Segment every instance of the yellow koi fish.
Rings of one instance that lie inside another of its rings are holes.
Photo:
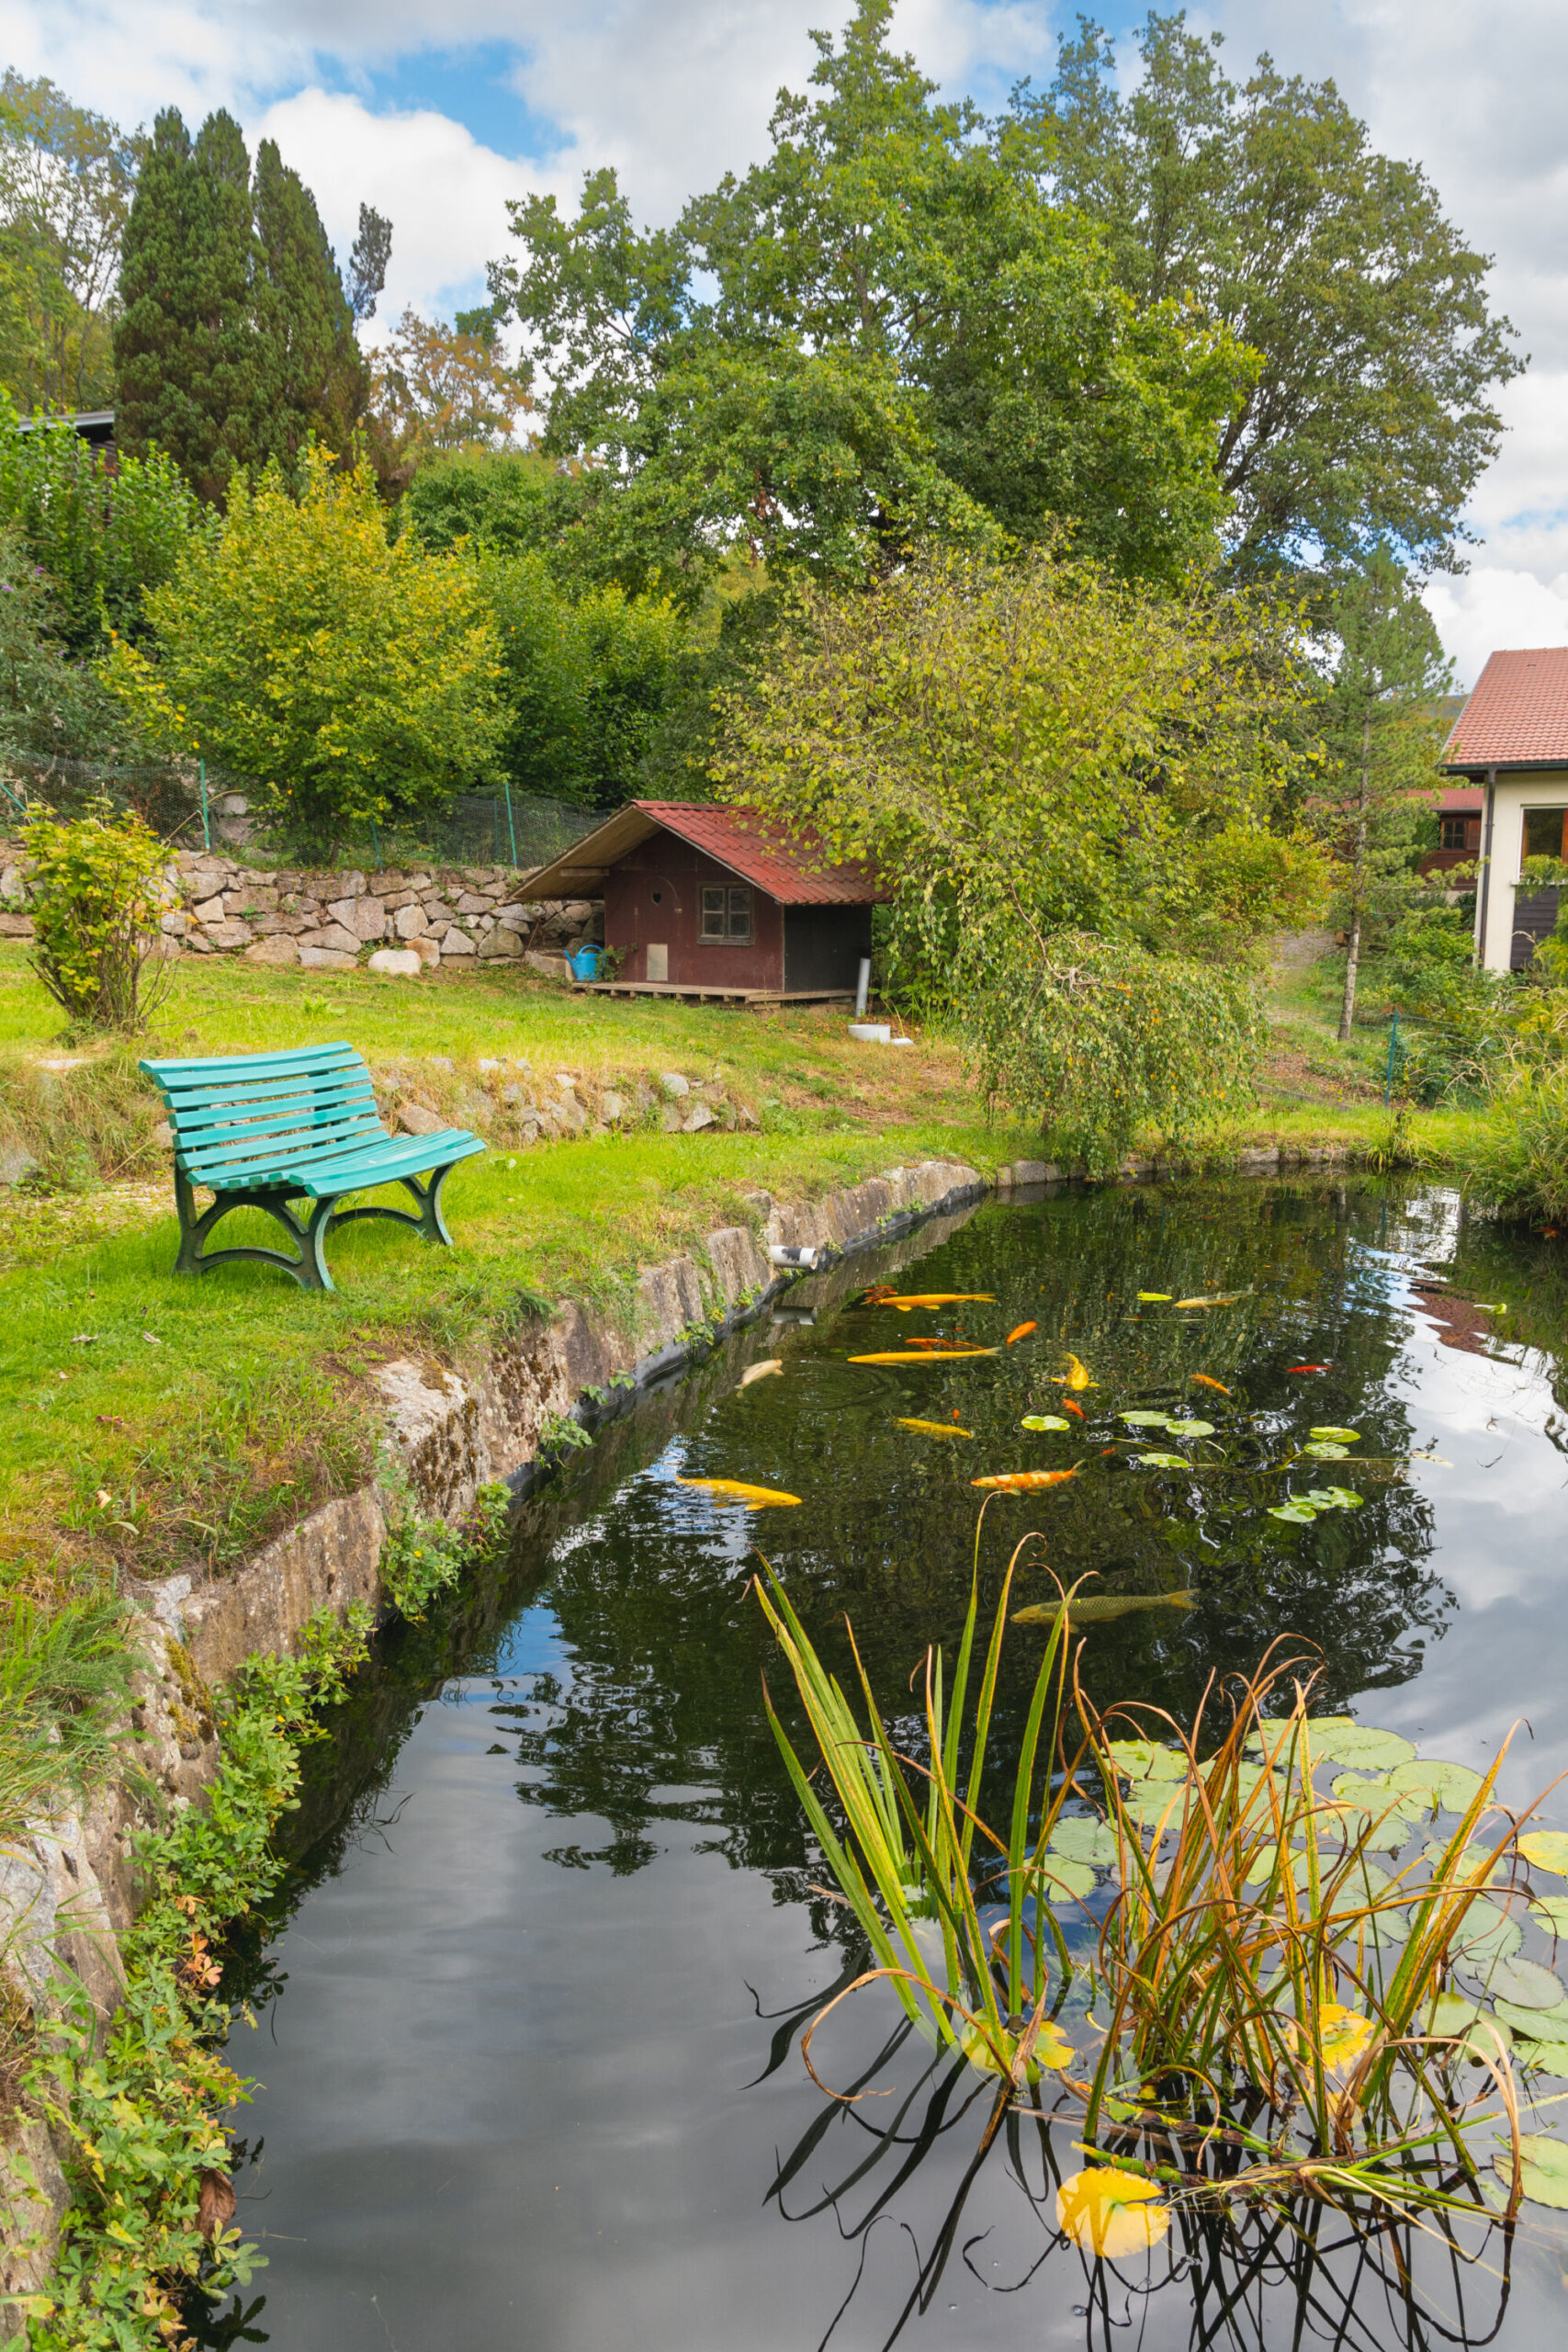
[[[1060,1385],[1075,1391],[1081,1391],[1100,1385],[1089,1375],[1087,1369],[1076,1356],[1069,1351],[1066,1358],[1070,1369],[1066,1374],[1055,1376]]]
[[[793,1494],[747,1483],[717,1478],[689,1477],[677,1474],[675,1482],[684,1487],[707,1492],[717,1503],[737,1505],[751,1510],[778,1506],[798,1506],[802,1498]]]
[[[978,1488],[1012,1492],[1032,1492],[1055,1487],[1077,1476],[1077,1465],[1066,1470],[1025,1471],[976,1477],[970,1483]]]
[[[895,1417],[896,1425],[933,1437],[971,1439],[976,1433],[954,1424],[946,1424],[912,1417]]]
[[[846,1361],[853,1363],[871,1364],[923,1364],[955,1359],[989,1356],[998,1351],[996,1347],[959,1347],[947,1349],[891,1351],[852,1356]]]
[[[924,1294],[922,1295],[889,1295],[877,1300],[876,1304],[892,1306],[902,1313],[917,1307],[931,1308],[959,1303],[996,1303],[993,1294]]]

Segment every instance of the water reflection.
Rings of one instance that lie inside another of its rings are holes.
[[[1192,2221],[1149,2278],[1089,2277],[1055,2231],[1051,2135],[1013,2117],[976,2164],[991,2096],[899,2036],[866,1995],[837,2045],[833,2080],[896,2094],[848,2107],[823,2101],[799,2066],[799,2030],[857,1962],[761,1712],[761,1676],[789,1699],[747,1588],[750,1544],[761,1540],[815,1640],[840,1659],[847,1611],[878,1690],[897,1691],[930,1642],[953,1643],[967,1594],[978,1470],[1085,1462],[1060,1498],[994,1505],[981,1566],[989,1592],[1017,1534],[1042,1527],[1050,1567],[1112,1592],[1197,1588],[1198,1609],[1132,1616],[1093,1630],[1085,1671],[1091,1691],[1191,1709],[1211,1669],[1248,1667],[1286,1630],[1322,1647],[1327,1707],[1354,1706],[1461,1761],[1483,1761],[1524,1701],[1539,1737],[1521,1769],[1532,1789],[1549,1775],[1568,1645],[1560,1611],[1562,1284],[1552,1253],[1463,1224],[1447,1193],[1280,1187],[1180,1198],[1113,1192],[996,1209],[899,1250],[923,1287],[994,1292],[998,1305],[908,1318],[854,1299],[880,1267],[864,1261],[793,1293],[788,1315],[738,1337],[693,1381],[643,1402],[520,1511],[513,1549],[443,1618],[399,1636],[313,1754],[275,1944],[255,1962],[263,2039],[237,2033],[234,2063],[265,2081],[249,2125],[265,2143],[242,2185],[241,2221],[271,2257],[253,2332],[301,2352],[525,2339],[537,2352],[625,2341],[688,2352],[884,2344],[1106,2343],[1269,2347],[1293,2340],[1531,2344],[1560,2299],[1555,2251],[1529,2246],[1509,2303],[1507,2249],[1394,2234],[1363,2245],[1321,2209],[1226,2230]],[[1442,1457],[1361,1488],[1364,1508],[1287,1529],[1255,1481],[1152,1476],[1103,1452],[1114,1407],[1195,1409],[1199,1370],[1234,1392],[1202,1414],[1267,1453],[1315,1423],[1355,1426],[1368,1455]],[[998,1355],[905,1371],[847,1364],[918,1329],[991,1341],[1028,1319],[1038,1334]],[[803,1506],[750,1519],[673,1484],[676,1471],[784,1486]],[[1021,1432],[1023,1416],[1056,1409],[1067,1347],[1100,1383],[1069,1437]],[[1034,1660],[1016,1635],[998,1706],[1002,1769]],[[924,1442],[897,1419],[957,1415],[974,1443]],[[1180,1316],[1136,1293],[1239,1298]],[[784,1374],[740,1389],[744,1363],[767,1355]],[[1023,1599],[1052,1589],[1037,1566]]]

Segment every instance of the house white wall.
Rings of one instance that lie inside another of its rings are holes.
[[[1493,792],[1490,865],[1483,868],[1477,894],[1476,959],[1489,968],[1504,972],[1510,968],[1515,902],[1523,854],[1523,819],[1527,808],[1568,807],[1568,771],[1560,767],[1534,772],[1511,772],[1499,776]],[[1483,856],[1488,854],[1483,817]]]

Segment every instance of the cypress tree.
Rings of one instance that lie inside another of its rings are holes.
[[[114,334],[118,379],[117,441],[130,455],[145,456],[153,444],[168,451],[203,497],[220,500],[233,465],[248,463],[255,453],[258,402],[252,330],[253,236],[248,157],[240,126],[224,112],[210,116],[193,144],[177,108],[160,113],[126,228],[120,276],[121,313]]]
[[[354,319],[314,198],[294,170],[283,164],[276,142],[265,141],[257,152],[254,205],[259,260],[255,298],[257,377],[264,407],[258,424],[263,454],[289,463],[311,432],[322,436],[339,454],[346,452],[367,399],[368,371],[355,342]]]

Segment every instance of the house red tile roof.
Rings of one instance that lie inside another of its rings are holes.
[[[1568,762],[1568,647],[1497,651],[1491,655],[1444,748],[1441,763],[1450,768],[1522,765]]]
[[[814,834],[788,835],[749,808],[638,801],[629,803],[526,880],[520,894],[527,899],[598,893],[611,866],[662,827],[784,905],[826,904],[862,905],[882,901],[891,895],[872,867],[860,862],[833,862]]]

